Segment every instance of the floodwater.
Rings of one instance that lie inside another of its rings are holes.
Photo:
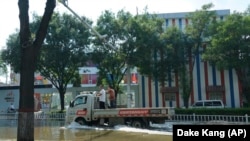
[[[159,125],[152,125],[152,128],[148,129],[139,129],[126,126],[122,125],[118,125],[112,128],[104,127],[82,126],[74,122],[67,126],[64,125],[64,121],[60,121],[36,120],[35,123],[35,140],[38,141],[153,141],[151,140],[160,141],[172,141],[172,135],[171,128],[172,126],[167,124]],[[16,141],[17,133],[17,120],[0,120],[0,141]]]

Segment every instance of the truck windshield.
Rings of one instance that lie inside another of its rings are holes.
[[[78,97],[74,100],[73,105],[74,106],[76,106],[82,104],[86,104],[87,100],[87,96],[81,96],[83,97]]]

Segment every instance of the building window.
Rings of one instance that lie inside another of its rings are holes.
[[[96,84],[97,80],[97,74],[82,74],[82,80],[81,84]]]
[[[176,19],[172,19],[172,26],[175,26],[176,25],[175,20]]]
[[[179,29],[182,30],[182,19],[179,19]]]
[[[212,100],[223,100],[223,93],[221,92],[210,92],[209,95],[209,99]]]
[[[165,101],[176,101],[176,94],[174,93],[166,93],[165,96]]]
[[[166,27],[170,26],[169,25],[169,21],[170,20],[166,19]]]
[[[185,19],[185,22],[186,26],[189,24],[188,19]]]
[[[223,16],[220,16],[220,20],[223,21]]]

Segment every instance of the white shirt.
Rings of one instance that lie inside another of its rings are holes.
[[[101,89],[100,94],[99,101],[105,102],[106,100],[106,93],[104,89]]]
[[[10,107],[10,109],[15,109],[13,104],[11,104]]]

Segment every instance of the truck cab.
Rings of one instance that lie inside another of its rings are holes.
[[[91,115],[92,110],[90,109],[99,109],[99,98],[95,96],[95,95],[90,92],[86,92],[88,93],[81,94],[75,97],[75,99],[71,101],[67,110],[66,111],[66,124],[68,124],[73,121],[75,121],[81,124],[85,124],[88,122],[92,121],[92,113]]]

